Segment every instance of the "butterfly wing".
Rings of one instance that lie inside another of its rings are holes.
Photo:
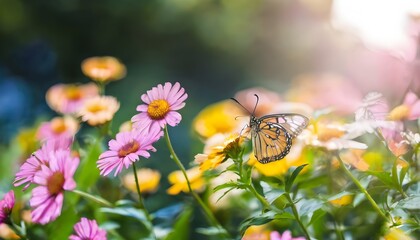
[[[284,158],[289,152],[292,145],[292,140],[301,133],[308,123],[308,119],[306,117],[299,114],[274,114],[268,115],[255,120],[251,125],[252,130],[251,135],[254,149],[254,153],[258,161],[262,163],[267,163]]]

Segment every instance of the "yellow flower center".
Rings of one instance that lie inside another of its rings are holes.
[[[61,192],[62,192],[65,179],[62,173],[60,172],[56,172],[52,175],[50,176],[47,182],[47,188],[50,194],[55,195]]]
[[[133,140],[123,146],[118,152],[118,156],[120,157],[124,157],[130,154],[131,153],[135,153],[140,147],[140,146],[137,141],[135,141]]]
[[[82,98],[82,93],[79,87],[75,86],[68,86],[65,90],[65,94],[68,99],[73,100],[78,100]]]
[[[408,106],[404,105],[401,105],[396,107],[389,113],[388,118],[389,120],[398,121],[404,120],[405,119],[409,116],[410,110]]]
[[[154,120],[159,120],[164,118],[169,111],[169,104],[166,100],[158,99],[160,100],[155,100],[150,103],[147,110],[148,115]]]
[[[101,104],[97,103],[95,104],[89,105],[87,108],[88,111],[92,113],[96,113],[101,111],[106,110],[106,106],[105,106]]]
[[[67,127],[66,127],[64,119],[58,118],[56,118],[51,121],[51,128],[53,132],[59,134],[65,132]]]

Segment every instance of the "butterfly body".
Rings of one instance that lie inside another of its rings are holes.
[[[251,136],[253,145],[254,153],[258,161],[263,164],[283,159],[290,151],[292,144],[292,140],[308,125],[308,120],[304,115],[289,113],[283,114],[273,114],[264,116],[260,118],[257,118],[251,114],[250,121]]]

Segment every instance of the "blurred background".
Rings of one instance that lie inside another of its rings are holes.
[[[94,56],[113,56],[121,60],[127,67],[127,76],[123,80],[110,83],[107,87],[107,94],[116,96],[122,105],[113,122],[114,130],[136,113],[135,108],[140,102],[140,95],[159,83],[179,81],[188,93],[187,108],[180,111],[184,119],[178,127],[171,129],[175,147],[186,163],[191,161],[198,149],[194,149],[197,139],[192,135],[191,126],[193,118],[207,105],[234,96],[237,91],[252,87],[263,87],[279,93],[287,100],[287,89],[312,85],[319,96],[337,91],[335,83],[345,83],[347,87],[336,95],[345,101],[348,93],[360,100],[368,91],[379,91],[396,104],[400,103],[408,88],[420,94],[419,58],[420,1],[416,0],[184,0],[163,1],[114,0],[60,0],[52,1],[0,0],[0,141],[2,148],[7,148],[21,129],[31,126],[41,119],[49,119],[56,114],[46,106],[45,93],[48,88],[57,83],[85,83],[90,81],[82,73],[80,65],[84,59]],[[162,170],[163,176],[177,167],[166,164]],[[159,167],[158,157],[153,157],[155,163],[145,163]],[[161,157],[169,154],[163,150]]]

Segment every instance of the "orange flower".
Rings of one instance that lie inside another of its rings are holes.
[[[69,116],[65,116],[63,117],[56,117],[52,119],[48,122],[41,123],[40,127],[38,129],[37,135],[38,139],[43,140],[54,138],[69,137],[70,137],[74,136],[77,132],[79,128],[79,123],[73,118]]]
[[[85,75],[95,81],[100,82],[105,82],[117,80],[122,79],[126,74],[126,69],[125,65],[115,58],[108,56],[103,57],[94,57],[88,58],[83,61],[81,65],[82,70]]]
[[[79,116],[81,116],[82,120],[87,122],[90,126],[95,126],[106,123],[112,119],[114,115],[118,110],[120,106],[118,102],[115,97],[109,96],[97,96],[97,97],[89,99],[84,103],[79,112]]]

